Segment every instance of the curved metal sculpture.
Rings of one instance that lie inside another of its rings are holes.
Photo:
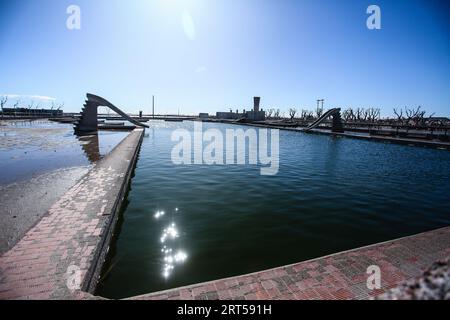
[[[305,129],[305,131],[309,131],[317,127],[322,123],[328,118],[331,116],[333,117],[332,128],[332,132],[340,133],[344,133],[341,117],[341,113],[340,115],[341,109],[339,108],[335,108],[329,110]]]
[[[132,118],[124,112],[105,99],[101,97],[87,93],[87,99],[82,109],[81,116],[77,122],[74,128],[76,132],[86,133],[87,132],[98,132],[98,115],[97,111],[99,106],[107,107],[115,112],[120,115],[128,121],[139,127],[149,128],[148,126]]]

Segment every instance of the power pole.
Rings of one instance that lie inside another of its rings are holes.
[[[152,116],[154,119],[155,115],[155,97],[153,94],[152,99]]]

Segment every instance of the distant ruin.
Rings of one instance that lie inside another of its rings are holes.
[[[74,128],[76,133],[90,133],[98,131],[98,107],[102,106],[107,107],[123,117],[126,120],[137,126],[141,127],[148,128],[148,126],[140,122],[135,120],[124,112],[105,99],[101,97],[87,93],[87,99],[82,109],[81,116],[77,121]]]
[[[254,105],[253,110],[249,111],[246,111],[245,108],[241,114],[237,109],[234,113],[231,109],[230,112],[217,112],[216,117],[218,119],[237,120],[244,119],[250,121],[262,121],[266,120],[266,112],[262,109],[260,108],[260,104],[261,98],[259,97],[254,97]]]

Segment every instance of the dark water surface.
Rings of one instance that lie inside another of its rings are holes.
[[[113,246],[113,253],[98,289],[98,294],[112,298],[122,298],[262,270],[438,228],[450,225],[450,153],[446,151],[327,136],[280,131],[280,170],[277,176],[261,176],[259,166],[217,166],[175,165],[171,162],[171,151],[175,143],[169,138],[176,127],[192,128],[192,123],[174,124],[150,122],[153,127],[144,140],[128,200],[117,240]],[[219,124],[207,124],[204,128],[234,129],[238,127]]]

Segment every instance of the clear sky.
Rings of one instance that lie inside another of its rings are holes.
[[[0,0],[0,95],[10,95],[12,102],[20,95],[23,102],[32,99],[44,106],[52,98],[65,103],[65,111],[80,111],[87,92],[100,95],[129,112],[151,112],[151,95],[156,94],[157,113],[180,113],[189,114],[251,107],[253,95],[262,96],[262,108],[315,108],[317,98],[325,98],[325,107],[380,107],[384,115],[391,115],[394,107],[422,105],[425,109],[438,115],[450,116],[450,1],[428,0],[227,0],[69,0]],[[367,7],[372,4],[380,5],[382,15],[382,30],[370,30],[366,27]],[[81,30],[70,30],[66,28],[67,6],[77,4],[81,10]]]

